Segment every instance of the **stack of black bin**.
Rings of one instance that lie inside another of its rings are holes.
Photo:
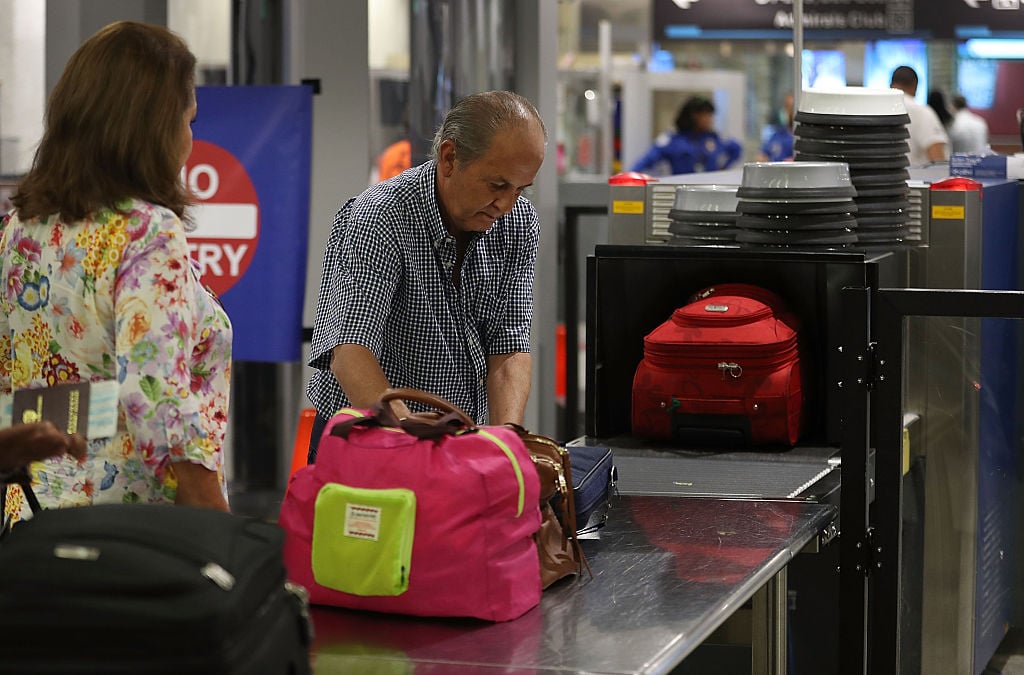
[[[815,250],[838,250],[850,247],[858,242],[855,196],[856,191],[850,179],[848,166],[838,162],[800,163],[788,162],[745,163],[742,181],[737,193],[739,198],[736,241],[746,247]]]
[[[909,133],[906,125],[909,121],[902,92],[895,89],[871,89],[849,87],[835,90],[804,90],[795,117],[794,160],[799,161],[847,162],[856,191],[858,247],[890,247],[904,245],[920,238],[920,232],[911,230],[908,145]]]
[[[669,231],[672,235],[672,243],[690,246],[735,246],[737,212],[736,214],[737,185],[701,184],[693,185],[682,185],[677,188],[673,207],[669,212]]]

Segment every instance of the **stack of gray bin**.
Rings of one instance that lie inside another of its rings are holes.
[[[739,198],[736,241],[747,248],[778,248],[812,250],[842,250],[858,243],[855,196],[856,191],[851,181],[847,164],[839,162],[765,162],[744,164],[741,184],[737,192]]]
[[[856,191],[858,247],[891,247],[920,241],[920,230],[911,230],[908,143],[908,116],[902,92],[896,89],[873,89],[858,87],[847,87],[836,89],[803,91],[795,118],[794,160],[800,162],[847,162]]]
[[[738,185],[701,184],[681,185],[676,189],[674,206],[669,212],[669,225],[668,229],[672,236],[671,243],[692,246],[735,246],[737,214],[736,210]]]

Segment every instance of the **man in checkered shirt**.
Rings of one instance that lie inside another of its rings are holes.
[[[520,95],[502,90],[471,95],[454,104],[433,139],[432,159],[372,187],[344,205],[337,215],[326,248],[309,365],[317,369],[306,390],[318,413],[310,445],[309,462],[315,461],[317,443],[330,416],[343,406],[370,407],[388,387],[409,387],[430,392],[456,405],[481,424],[521,423],[531,383],[530,332],[532,317],[534,271],[539,239],[539,221],[534,207],[521,193],[532,184],[545,156],[546,130],[534,106]],[[399,416],[422,409],[417,403],[395,403]]]

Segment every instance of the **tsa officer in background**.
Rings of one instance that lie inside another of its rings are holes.
[[[782,108],[780,112],[780,118],[771,126],[769,136],[762,145],[757,157],[758,162],[772,162],[793,160],[794,154],[794,136],[793,132],[794,118],[794,97],[792,92],[787,92],[783,98]]]
[[[711,101],[701,96],[694,96],[687,100],[680,109],[675,120],[676,132],[661,135],[645,154],[631,166],[631,171],[649,171],[658,165],[667,163],[673,175],[726,169],[741,158],[742,146],[735,139],[724,139],[713,129],[715,107]]]
[[[316,369],[306,390],[318,413],[310,444],[309,461],[314,462],[320,435],[330,417],[343,406],[370,407],[388,387],[409,387],[427,391],[457,405],[480,424],[521,423],[531,383],[530,331],[532,322],[534,273],[540,233],[536,210],[522,194],[533,182],[545,156],[546,130],[535,107],[525,98],[508,90],[473,94],[454,104],[434,137],[431,160],[372,187],[345,204],[337,214],[326,248],[309,365]],[[404,403],[398,406],[399,416],[409,413]]]

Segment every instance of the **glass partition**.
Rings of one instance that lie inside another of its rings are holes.
[[[903,289],[870,293],[870,338],[860,350],[856,336],[845,344],[848,365],[868,383],[867,390],[850,394],[843,447],[843,631],[855,631],[860,622],[858,600],[865,598],[866,652],[849,645],[846,656],[863,658],[869,672],[931,673],[936,672],[980,673],[985,669],[1015,618],[1014,588],[1020,584],[1018,522],[1022,515],[1021,434],[1021,358],[1024,354],[1024,292],[1004,291]],[[864,491],[864,521],[859,523],[857,489]],[[857,428],[868,428],[863,447],[858,447]],[[854,663],[842,672],[862,672]],[[864,393],[870,404],[858,409]],[[870,409],[868,423],[860,417]]]
[[[920,668],[909,672],[936,672],[955,662],[957,672],[978,672],[985,668],[1011,621],[1015,549],[1014,523],[1019,513],[1020,479],[1018,474],[1019,432],[1017,379],[1021,321],[1006,319],[928,317],[911,319],[911,325],[919,328],[912,351],[924,353],[924,368],[919,372],[910,371],[905,395],[917,405],[904,408],[909,465],[905,465],[903,514],[904,544],[903,587],[907,601],[920,594],[919,611],[907,611],[908,617],[920,616],[920,625],[903,632],[904,660],[913,665],[914,643],[920,642]]]

